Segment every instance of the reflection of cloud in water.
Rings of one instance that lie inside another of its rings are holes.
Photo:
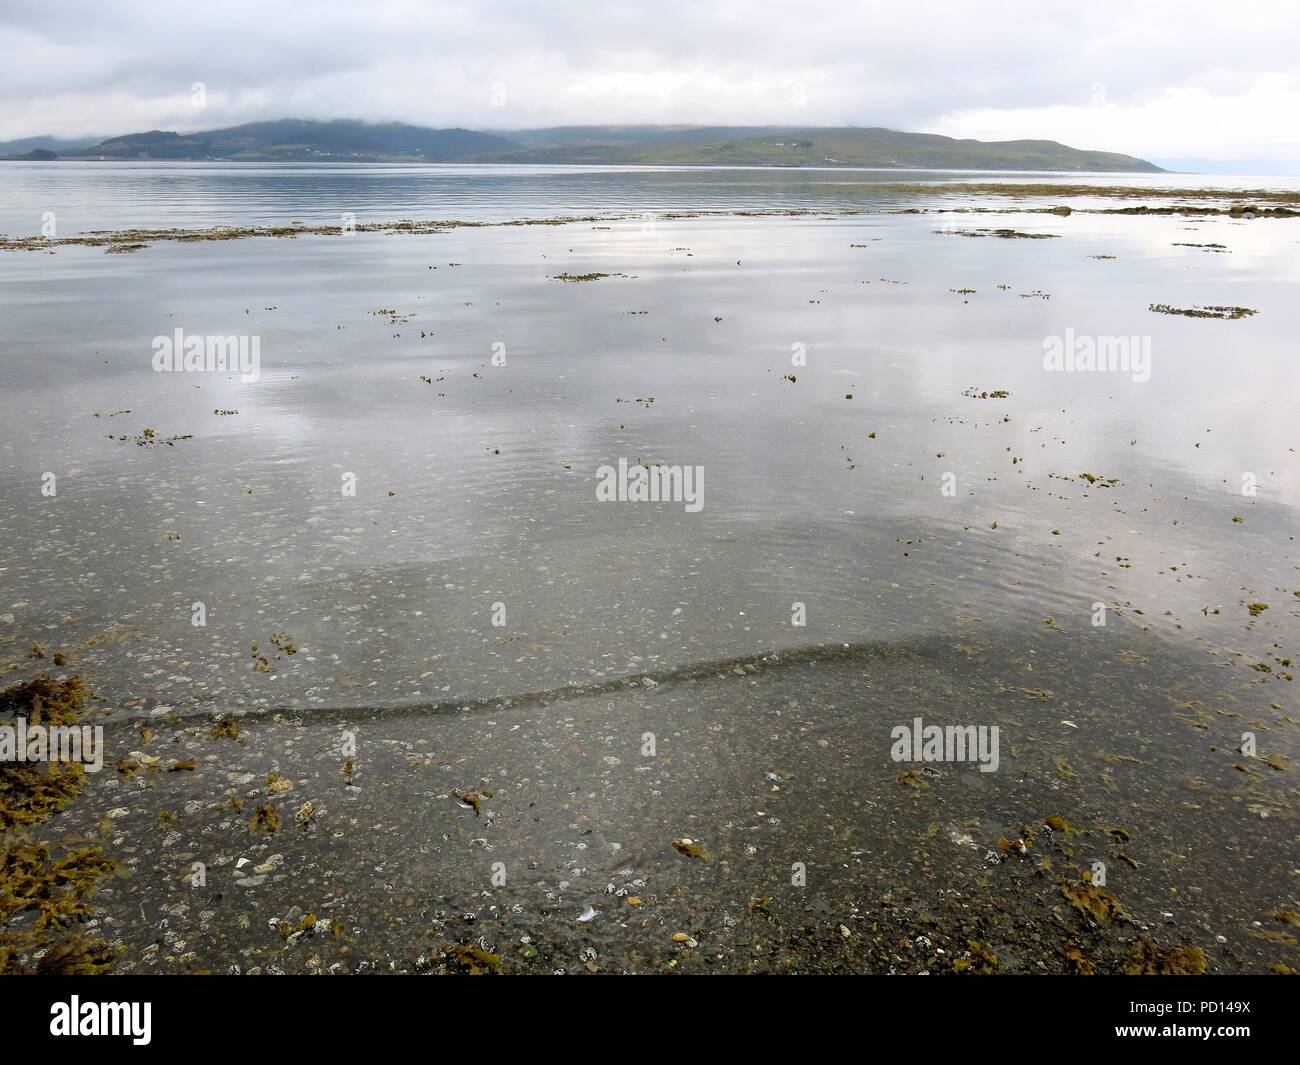
[[[0,476],[8,496],[30,493],[30,469],[84,467],[60,497],[57,524],[33,507],[12,507],[0,520],[6,542],[32,546],[1,578],[7,602],[45,590],[20,623],[29,632],[47,624],[75,643],[113,623],[139,630],[129,642],[92,649],[120,696],[337,704],[499,694],[776,647],[945,634],[961,616],[1084,626],[1093,600],[1144,610],[1143,619],[1170,632],[1244,646],[1281,638],[1292,623],[1278,591],[1296,580],[1287,562],[1298,492],[1291,436],[1296,393],[1288,222],[1256,223],[1251,250],[1220,257],[1168,246],[1178,220],[1072,216],[1055,242],[936,237],[932,218],[714,219],[622,225],[467,230],[427,237],[358,236],[254,243],[152,247],[125,267],[75,252],[0,265],[38,274],[69,295],[54,326],[44,305],[18,305],[12,325],[25,350],[42,354],[8,363],[13,431]],[[263,336],[262,382],[144,373],[146,337],[174,327]],[[595,502],[595,468],[620,458],[706,467],[705,510]],[[1043,338],[1064,331],[1153,337],[1155,376],[1143,385],[1118,375],[1044,373]],[[249,671],[246,646],[287,630],[306,649],[267,680]],[[1257,305],[1260,315],[1240,322],[1194,321],[1149,313],[1148,302]],[[152,451],[106,442],[104,436],[147,426],[196,438]],[[1244,595],[1277,603],[1249,632],[1239,602]],[[548,279],[563,272],[629,274],[565,286]],[[187,625],[192,600],[210,600],[210,628]],[[791,603],[807,603],[810,631],[791,629]],[[134,412],[120,427],[89,413],[118,407]],[[513,619],[503,633],[486,620],[497,600]],[[1259,474],[1260,496],[1240,496],[1241,472]],[[967,398],[968,388],[1011,391],[1007,400]],[[341,496],[341,473],[358,474],[358,498]],[[1079,481],[1082,471],[1121,482],[1110,489]],[[505,343],[506,366],[490,365],[493,343]],[[156,656],[144,672],[123,650]],[[791,365],[793,344],[805,345],[807,366]],[[413,316],[396,324],[375,309]]]

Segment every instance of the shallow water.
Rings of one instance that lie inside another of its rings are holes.
[[[119,972],[412,972],[457,966],[438,957],[451,944],[472,944],[498,955],[504,972],[945,972],[969,954],[973,938],[995,954],[997,972],[1074,972],[1063,951],[1074,947],[1102,972],[1117,969],[1136,942],[1200,946],[1212,972],[1262,972],[1295,959],[1275,912],[1289,904],[1295,823],[1282,772],[1234,770],[1240,756],[1223,745],[1262,702],[1258,692],[1226,693],[1210,659],[1190,664],[1162,641],[1124,626],[1064,635],[1036,625],[1012,633],[967,623],[960,637],[723,663],[649,687],[545,701],[509,700],[462,714],[404,710],[245,717],[239,741],[212,738],[206,723],[166,729],[145,746],[164,761],[129,778],[100,772],[83,802],[58,820],[59,832],[101,840],[130,874],[106,883],[95,931],[123,947]],[[886,757],[892,727],[919,717],[929,722],[978,721],[1002,728],[999,768],[900,765]],[[1127,918],[1091,929],[1062,902],[1062,884],[1100,861]],[[247,828],[255,807],[276,807],[283,827],[271,836]],[[143,742],[133,728],[112,728],[109,746],[124,758]],[[455,800],[456,790],[483,788],[478,811]],[[1025,856],[1004,855],[999,841],[1031,838]],[[685,837],[708,857],[686,857],[671,842]],[[309,802],[315,811],[306,824],[292,819]],[[319,923],[310,934],[298,930],[306,913]],[[194,772],[164,771],[192,757]],[[352,760],[339,753],[349,737],[357,744]]]
[[[124,255],[87,247],[1,252],[0,666],[17,679],[50,665],[27,650],[61,651],[100,693],[114,761],[141,743],[128,720],[167,724],[166,750],[198,755],[200,772],[96,779],[84,829],[114,806],[108,839],[142,877],[109,890],[110,927],[135,950],[164,909],[215,939],[207,952],[149,952],[146,967],[287,965],[255,935],[307,885],[328,893],[385,964],[415,966],[412,929],[373,916],[442,877],[439,906],[469,905],[494,847],[517,872],[502,901],[570,923],[624,863],[664,888],[663,923],[715,922],[780,885],[792,860],[868,869],[887,894],[892,868],[933,908],[956,873],[996,911],[1003,884],[982,873],[1000,834],[1053,812],[1086,825],[1087,853],[1104,851],[1111,819],[1142,827],[1126,902],[1152,920],[1194,891],[1178,932],[1189,943],[1224,930],[1223,971],[1257,968],[1287,955],[1244,930],[1289,899],[1290,769],[1234,767],[1246,729],[1281,767],[1297,753],[1291,660],[1300,608],[1296,547],[1300,221],[1016,212],[1029,204],[990,198],[955,201],[1004,214],[896,213],[953,199],[872,195],[870,184],[919,176],[830,172],[0,165],[0,203],[13,236],[53,209],[61,232],[146,226],[393,220],[418,217],[488,221],[599,213],[599,221],[158,244]],[[889,756],[889,728],[919,713],[946,723],[1000,723],[1010,755],[998,774],[962,769],[913,803]],[[330,811],[320,827],[252,846],[239,818],[203,806],[274,770]],[[152,342],[175,331],[258,337],[261,374],[154,372]],[[598,469],[622,460],[704,468],[703,504],[598,501]],[[681,868],[668,840],[691,834],[748,863],[735,822],[762,814],[775,770],[800,810],[771,825],[761,869]],[[167,870],[198,859],[222,869],[242,853],[289,855],[287,868],[200,914]],[[1043,344],[1065,335],[1133,337],[1150,352],[1149,376],[1047,371]],[[511,816],[490,832],[447,793],[488,778]],[[359,792],[339,776],[334,734],[349,721],[368,737]],[[847,880],[838,875],[784,915],[842,919]],[[252,713],[243,745],[216,742],[189,714]],[[674,737],[676,759],[631,776],[643,729]],[[1149,304],[1248,306],[1255,315],[1228,322],[1154,313]],[[634,969],[644,965],[638,931],[583,928]],[[656,217],[659,210],[812,210],[796,217]],[[148,827],[182,805],[190,819],[160,841]],[[982,227],[1055,235],[1039,240],[961,236]],[[572,930],[552,933],[558,966],[577,948]],[[1171,175],[1101,181],[1177,185]]]
[[[1228,175],[1011,173],[964,171],[678,167],[439,165],[367,165],[239,163],[0,163],[0,232],[17,237],[40,233],[46,211],[54,214],[59,234],[136,227],[283,224],[295,219],[312,224],[337,224],[347,212],[359,223],[405,218],[517,219],[607,211],[803,209],[869,207],[898,202],[897,194],[881,187],[902,183],[977,183],[986,181],[1156,188],[1299,190],[1300,178],[1239,178]]]
[[[76,653],[115,708],[389,704],[511,695],[782,647],[910,638],[946,631],[960,615],[1090,626],[1096,601],[1183,635],[1262,655],[1294,629],[1296,466],[1296,226],[1287,220],[869,214],[842,217],[704,218],[458,230],[420,237],[377,233],[152,246],[129,256],[84,247],[0,257],[4,305],[3,538],[3,636],[17,652],[33,638]],[[152,338],[175,331],[258,336],[261,377],[152,372]],[[597,468],[620,459],[704,467],[704,506],[596,501]],[[1045,373],[1043,338],[1066,333],[1150,337],[1150,381],[1118,373]],[[667,203],[723,173],[707,202],[753,193],[730,172],[634,173],[629,198],[662,177],[654,202]],[[1148,303],[1250,305],[1259,315],[1227,323],[1153,314]],[[951,231],[989,225],[1060,234],[1050,241],[959,237]],[[260,217],[240,175],[218,213],[232,223]],[[570,197],[605,173],[542,177],[527,199],[536,206],[559,179]],[[253,669],[279,632],[301,649]],[[761,175],[801,189],[825,176]],[[94,186],[93,172],[69,166],[65,181]],[[552,280],[563,273],[615,275],[587,283]],[[146,427],[175,445],[135,446]],[[1178,242],[1227,244],[1227,253],[1175,246]],[[41,495],[43,473],[57,475],[55,498]],[[1010,392],[1007,399],[970,398],[969,390]]]

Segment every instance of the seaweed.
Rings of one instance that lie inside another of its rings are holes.
[[[1067,943],[1062,948],[1063,955],[1073,963],[1077,974],[1086,976],[1095,975],[1096,970],[1093,964],[1085,958],[1080,948],[1072,943]]]
[[[15,841],[0,849],[0,974],[92,975],[106,971],[115,953],[104,940],[85,938],[75,927],[90,915],[90,904],[100,877],[116,870],[118,865],[97,847],[72,850],[56,858],[48,847],[38,843]],[[42,956],[34,965],[23,960],[38,952]]]
[[[91,975],[107,971],[115,953],[103,939],[86,938],[76,927],[90,915],[90,902],[100,877],[119,868],[99,847],[71,849],[57,857],[45,844],[30,842],[12,831],[18,827],[42,822],[67,806],[84,786],[84,768],[78,763],[14,763],[0,764],[0,830],[6,834],[0,856],[0,974]],[[77,674],[60,681],[45,674],[0,691],[0,715],[24,716],[32,725],[70,725],[82,716],[86,701],[93,697]]]
[[[236,719],[232,717],[225,717],[212,726],[209,734],[212,739],[227,738],[238,740],[242,734]]]
[[[279,816],[274,806],[269,803],[263,803],[256,808],[254,815],[248,823],[249,831],[260,831],[271,834],[277,831],[279,827]]]
[[[154,429],[146,428],[134,438],[124,434],[119,436],[108,434],[108,438],[122,442],[134,442],[138,447],[153,448],[161,445],[174,446],[175,442],[193,439],[193,434],[181,434],[168,437],[159,437]]]
[[[288,634],[276,632],[272,634],[272,642],[280,653],[277,657],[287,656],[296,654],[299,649]]]
[[[21,826],[41,822],[66,807],[84,787],[84,766],[75,762],[15,762],[0,763],[0,831],[7,832]],[[24,717],[30,725],[69,726],[81,717],[87,700],[93,697],[77,674],[60,681],[43,674],[28,681],[9,687],[0,693],[0,719],[6,716]]]
[[[1200,947],[1181,947],[1164,950],[1147,940],[1140,940],[1131,947],[1122,966],[1122,972],[1126,975],[1204,975],[1206,971],[1206,961],[1204,953]]]
[[[284,920],[279,923],[277,928],[281,936],[286,939],[293,937],[301,938],[302,935],[309,935],[314,933],[318,924],[318,918],[312,913],[305,913],[296,927],[290,924],[289,920]]]
[[[473,809],[476,815],[479,815],[483,799],[493,797],[494,792],[484,789],[453,789],[452,794],[457,800]]]
[[[501,974],[501,960],[500,955],[475,946],[457,944],[442,947],[442,953],[457,962],[468,975]]]
[[[1258,313],[1257,309],[1235,306],[1218,305],[1196,306],[1189,308],[1180,308],[1165,304],[1150,304],[1149,310],[1159,313],[1199,318],[1226,320],[1235,320],[1249,317]]]
[[[1003,239],[1051,239],[1058,238],[1060,234],[1042,233],[1028,233],[1006,228],[978,228],[974,229],[958,229],[949,231],[939,230],[935,232],[941,235],[953,235],[967,237],[993,237]]]
[[[1112,919],[1121,919],[1126,916],[1117,899],[1103,887],[1091,883],[1090,874],[1085,872],[1079,882],[1062,881],[1060,888],[1061,894],[1086,922],[1097,925],[1105,924]]]
[[[956,959],[952,964],[952,971],[957,972],[970,972],[983,975],[991,974],[998,966],[998,957],[978,941],[973,939],[967,939],[967,946],[970,952],[970,957]]]
[[[677,851],[686,856],[707,861],[710,860],[710,855],[689,838],[682,838],[672,840],[672,845]]]

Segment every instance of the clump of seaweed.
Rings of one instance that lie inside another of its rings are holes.
[[[225,717],[212,726],[209,734],[212,739],[227,738],[237,740],[242,736],[237,720],[233,717]]]
[[[285,633],[276,632],[272,634],[272,642],[279,652],[278,657],[288,656],[296,654],[298,649],[291,636]]]
[[[308,913],[303,915],[297,926],[292,925],[288,920],[281,921],[278,926],[278,930],[281,936],[286,939],[294,938],[299,939],[305,936],[314,934],[318,927],[319,922],[314,913]]]
[[[93,975],[107,971],[115,951],[102,939],[90,939],[68,926],[84,921],[90,915],[90,902],[101,876],[113,872],[118,865],[97,847],[72,850],[60,857],[54,857],[47,845],[15,841],[0,849],[0,974]],[[34,964],[23,960],[38,952],[42,956]]]
[[[1085,921],[1098,925],[1104,924],[1113,918],[1123,918],[1125,915],[1117,899],[1103,887],[1091,883],[1090,874],[1085,872],[1079,882],[1063,881],[1060,888],[1062,895]]]
[[[476,789],[453,789],[452,796],[465,805],[472,807],[477,816],[480,812],[482,801],[486,798],[492,798],[495,792],[482,788]]]
[[[279,816],[274,806],[269,803],[263,803],[256,808],[254,815],[248,823],[249,831],[273,833],[278,830],[280,821]]]
[[[489,974],[500,975],[502,971],[500,955],[474,945],[444,945],[442,953],[457,962],[468,975],[480,975]]]
[[[149,428],[144,428],[141,433],[134,437],[125,434],[116,436],[108,434],[109,439],[113,439],[122,442],[134,442],[137,446],[151,448],[161,445],[174,446],[175,442],[193,439],[192,434],[183,434],[166,437],[159,437],[155,429]]]
[[[1131,947],[1122,966],[1122,972],[1126,975],[1204,975],[1206,971],[1206,961],[1204,953],[1200,947],[1182,947],[1163,950],[1148,940],[1140,940]]]
[[[984,975],[992,974],[998,965],[998,957],[978,940],[968,939],[967,944],[970,953],[970,957],[960,958],[953,961],[951,969],[955,972],[969,972]]]
[[[0,765],[0,830],[5,834],[0,856],[0,974],[93,975],[107,970],[115,953],[103,939],[88,939],[72,926],[86,920],[99,877],[118,868],[98,847],[74,849],[57,856],[45,844],[29,842],[13,830],[44,821],[68,805],[84,786],[84,769],[78,762],[7,762]],[[0,718],[23,716],[30,725],[70,726],[82,716],[86,702],[93,697],[77,674],[59,681],[45,674],[0,691]],[[37,962],[27,960],[39,954]]]
[[[283,776],[276,772],[272,772],[266,776],[266,786],[268,795],[278,795],[293,789],[294,785],[293,781],[289,778]]]
[[[71,724],[80,717],[85,703],[94,696],[85,686],[80,676],[75,674],[62,680],[55,680],[46,673],[35,678],[0,691],[0,714],[25,715],[30,724],[57,725]]]
[[[1067,959],[1072,962],[1078,975],[1095,975],[1097,969],[1083,954],[1082,950],[1074,943],[1066,943],[1062,948],[1062,952]]]
[[[0,762],[0,831],[7,832],[21,826],[41,822],[64,808],[83,789],[84,769],[80,763],[55,761],[43,762]],[[0,718],[24,716],[29,726],[69,726],[82,716],[85,703],[92,697],[77,674],[60,681],[44,674],[9,688],[0,693]]]
[[[689,838],[682,838],[680,839],[674,839],[672,843],[675,849],[686,856],[703,860],[710,860],[710,855]]]
[[[1059,237],[1059,234],[1043,233],[1029,233],[1006,228],[977,228],[973,229],[956,229],[948,231],[940,230],[934,231],[942,235],[953,235],[967,237],[993,237],[1001,239],[1051,239]]]
[[[1180,308],[1167,304],[1150,304],[1149,310],[1159,313],[1220,320],[1235,320],[1250,317],[1259,312],[1255,309],[1245,307],[1218,305],[1196,306],[1189,308]]]

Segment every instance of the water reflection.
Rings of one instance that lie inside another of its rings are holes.
[[[1291,223],[1080,216],[1047,222],[1055,240],[1021,241],[944,236],[927,216],[875,215],[827,219],[713,219],[569,226],[155,246],[128,257],[87,249],[0,257],[5,322],[0,534],[11,549],[0,572],[4,649],[14,656],[34,637],[72,650],[116,707],[378,704],[506,695],[785,647],[930,638],[969,623],[1088,626],[1095,601],[1177,638],[1275,663],[1293,647],[1295,564],[1296,261]],[[231,206],[270,221],[366,196],[389,215],[450,212],[429,190],[484,212],[773,200],[797,204],[818,175],[760,173],[714,183],[706,172],[452,174],[294,171],[236,176],[184,168],[126,168],[89,195],[83,169],[73,176],[98,225],[231,219]],[[150,339],[180,326],[190,333],[257,333],[264,359],[262,380],[152,373]],[[705,511],[595,501],[595,469],[619,459],[706,467]],[[1152,379],[1043,372],[1043,340],[1064,330],[1151,337]],[[1149,302],[1249,304],[1259,315],[1227,323],[1151,314]],[[303,650],[258,673],[249,652],[287,631]],[[149,181],[193,183],[142,216]],[[156,448],[131,442],[144,428],[193,438]],[[57,499],[38,496],[41,472],[59,475]],[[1179,241],[1225,243],[1225,255],[1176,246]],[[580,284],[552,280],[564,273],[612,275]],[[806,604],[808,625],[791,626],[792,604]],[[207,626],[190,625],[195,601],[207,606]],[[492,626],[493,603],[506,603],[507,625]],[[1257,477],[1258,495],[1241,494],[1243,472]],[[341,494],[343,475],[356,475],[357,495]]]

